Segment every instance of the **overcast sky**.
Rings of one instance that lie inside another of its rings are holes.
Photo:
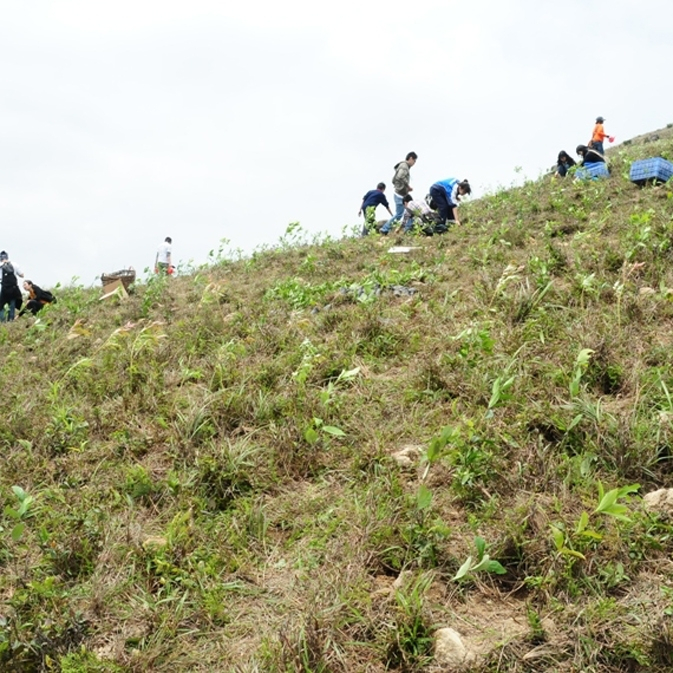
[[[537,0],[418,0],[412,4],[368,0],[312,1],[155,0],[0,0],[0,244],[34,282],[47,286],[76,277],[89,286],[101,272],[132,265],[140,272],[153,261],[158,243],[168,234],[174,238],[174,258],[202,262],[223,237],[242,250],[276,242],[293,220],[309,231],[339,234],[343,226],[355,224],[362,194],[382,180],[390,185],[393,165],[413,149],[420,156],[411,176],[416,195],[424,195],[433,181],[451,176],[470,179],[477,194],[516,180],[515,166],[532,178],[554,163],[557,152],[587,141],[597,114],[606,117],[606,130],[621,140],[673,123],[673,93],[666,72],[673,60],[671,0],[651,0],[645,4],[622,0],[566,0],[561,3]]]

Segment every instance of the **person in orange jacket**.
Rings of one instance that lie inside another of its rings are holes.
[[[29,298],[25,307],[19,312],[19,317],[23,316],[28,311],[35,315],[47,304],[55,303],[56,299],[51,292],[40,288],[29,280],[23,282],[23,288],[28,292]]]
[[[604,130],[604,118],[600,116],[596,118],[596,123],[594,127],[591,140],[588,146],[603,155],[604,151],[603,143],[605,138],[608,138],[608,134]]]

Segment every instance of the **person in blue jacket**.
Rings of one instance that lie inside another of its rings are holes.
[[[462,196],[471,194],[471,187],[467,179],[461,180],[454,178],[449,178],[435,183],[430,187],[430,196],[439,215],[439,221],[435,228],[435,233],[445,233],[448,229],[447,220],[458,225],[460,224],[457,211],[459,201]]]
[[[361,236],[365,236],[369,233],[376,230],[375,212],[378,205],[383,205],[392,217],[392,213],[390,209],[389,204],[384,194],[386,186],[383,182],[379,182],[376,189],[368,191],[364,196],[358,215],[364,214],[365,219]]]

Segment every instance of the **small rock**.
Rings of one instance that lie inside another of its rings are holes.
[[[659,421],[661,425],[671,425],[673,418],[673,413],[663,410],[659,412]]]
[[[660,513],[673,514],[673,488],[663,488],[649,493],[644,496],[643,500],[645,508],[650,511]]]
[[[435,663],[447,667],[446,671],[459,671],[465,668],[473,658],[472,654],[465,645],[461,636],[457,631],[449,627],[436,630],[435,637]]]
[[[415,445],[407,445],[398,451],[392,454],[392,458],[397,462],[400,467],[413,467],[420,457],[422,447]]]
[[[412,296],[417,293],[416,288],[399,285],[392,285],[390,288],[394,296],[398,297],[407,296]]]
[[[392,587],[394,590],[398,590],[402,588],[406,582],[408,578],[413,575],[412,571],[406,570],[408,571],[401,571],[398,577],[393,581]]]
[[[146,550],[151,549],[158,549],[166,546],[168,543],[166,538],[162,536],[149,536],[143,541],[143,546]]]

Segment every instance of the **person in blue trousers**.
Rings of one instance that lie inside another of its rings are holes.
[[[385,223],[381,229],[380,233],[386,235],[389,233],[394,223],[401,221],[404,214],[404,207],[403,198],[413,190],[410,184],[410,168],[415,165],[418,155],[414,152],[409,152],[404,161],[397,163],[394,167],[395,173],[392,180],[394,191],[395,213],[388,222]]]
[[[430,188],[430,195],[437,211],[439,215],[438,222],[435,228],[435,233],[445,233],[448,229],[448,222],[460,224],[457,211],[459,201],[462,196],[471,194],[471,187],[467,179],[461,181],[455,178],[449,178],[436,182]]]

